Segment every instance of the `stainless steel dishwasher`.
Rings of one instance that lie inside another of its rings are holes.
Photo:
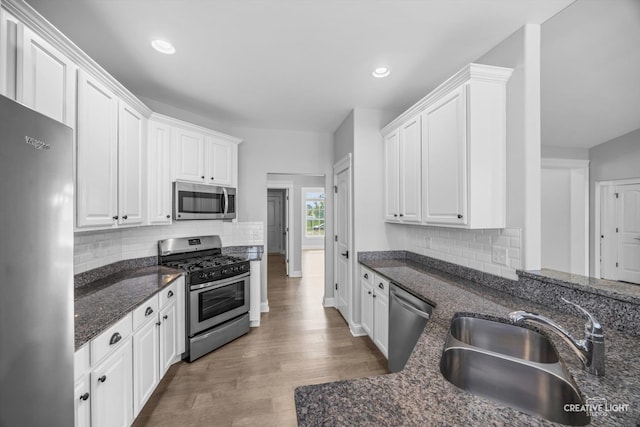
[[[398,287],[395,283],[391,283],[389,291],[390,295],[388,368],[392,372],[398,372],[403,369],[410,356],[432,313],[433,306]]]

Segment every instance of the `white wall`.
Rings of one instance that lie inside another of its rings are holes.
[[[259,222],[241,222],[235,223],[216,220],[206,220],[204,221],[176,221],[171,225],[164,225],[96,231],[76,232],[74,240],[74,275],[121,260],[153,256],[157,256],[158,252],[157,245],[158,240],[170,238],[212,234],[220,235],[223,246],[233,246],[264,245],[264,236],[263,224]]]
[[[636,178],[640,178],[640,128],[632,132],[591,148],[589,151],[590,169],[590,225],[589,229],[590,239],[590,275],[595,275],[595,241],[594,237],[595,227],[595,182],[613,180]]]
[[[268,173],[279,174],[306,174],[325,175],[325,188],[332,188],[333,140],[331,134],[323,133],[283,130],[240,128],[234,128],[229,133],[245,140],[239,145],[238,218],[243,221],[267,222],[267,177]],[[332,296],[333,263],[325,263],[325,292]],[[267,302],[267,268],[266,260],[262,264],[262,304],[265,309]],[[326,206],[329,212],[333,209],[333,193],[327,192]],[[333,226],[329,221],[324,232],[330,236],[333,232]],[[332,259],[333,253],[332,246],[328,245],[326,249],[327,259]],[[265,228],[263,240],[267,241]]]
[[[589,149],[584,148],[557,147],[544,145],[544,140],[541,149],[541,158],[568,159],[589,160]]]

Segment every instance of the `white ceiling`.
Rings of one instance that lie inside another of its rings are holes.
[[[220,121],[243,126],[333,132],[353,107],[381,109],[400,113],[468,62],[473,61],[526,23],[541,23],[565,7],[570,0],[179,0],[26,0],[134,94]],[[158,36],[170,40],[178,50],[174,56],[164,56],[152,50],[148,43]],[[386,79],[374,79],[370,73],[379,63],[392,67],[392,74]]]
[[[579,0],[542,25],[541,62],[541,99],[542,145],[576,148],[589,148],[640,128],[640,24],[640,0]]]

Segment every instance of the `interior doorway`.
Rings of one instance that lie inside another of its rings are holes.
[[[270,254],[277,254],[286,255],[286,237],[287,233],[286,226],[286,189],[269,189],[268,192],[267,204],[268,220],[267,224],[268,250]]]
[[[596,245],[596,276],[606,279],[640,284],[640,178],[627,180],[600,182],[596,183],[596,212],[601,217],[596,222],[596,236],[599,241]]]

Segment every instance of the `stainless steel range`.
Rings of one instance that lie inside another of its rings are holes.
[[[185,271],[186,275],[186,288],[187,338],[185,359],[191,362],[217,348],[235,339],[249,331],[249,287],[250,263],[246,259],[222,254],[220,237],[215,235],[168,239],[158,242],[160,264]]]

